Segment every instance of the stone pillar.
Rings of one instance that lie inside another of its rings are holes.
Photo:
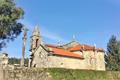
[[[28,67],[30,68],[31,66],[31,59],[29,59]]]
[[[22,40],[23,40],[22,50],[22,54],[21,63],[21,67],[24,67],[24,60],[25,56],[24,58],[25,54],[25,50],[26,44],[27,34],[27,30],[29,29],[24,28],[23,31],[23,36]]]
[[[0,80],[5,80],[4,75],[5,77],[2,65],[0,65]]]

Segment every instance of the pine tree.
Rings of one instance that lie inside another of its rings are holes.
[[[24,14],[24,12],[21,8],[17,7],[14,1],[15,0],[0,0],[0,49],[5,46],[7,42],[13,40],[21,33],[21,28],[24,26],[22,24],[17,21],[22,18]]]
[[[114,71],[120,70],[120,43],[116,38],[116,36],[112,35],[112,36],[109,41],[107,45],[107,56],[106,54],[105,59],[107,63],[106,65],[109,70],[116,70]]]

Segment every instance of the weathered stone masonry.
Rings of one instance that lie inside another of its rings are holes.
[[[70,43],[62,45],[57,45],[43,44],[42,40],[41,39],[39,29],[36,27],[35,27],[32,34],[31,39],[30,57],[30,59],[29,66],[32,67],[49,68],[64,68],[75,69],[79,69],[96,70],[105,70],[104,55],[104,50],[99,48],[97,48],[94,46],[87,45],[81,44],[76,41],[71,41]]]

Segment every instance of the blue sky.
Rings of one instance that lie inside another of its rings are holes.
[[[68,42],[72,40],[72,36],[74,35],[76,36],[76,40],[83,44],[88,44],[92,45],[96,44],[96,46],[101,48],[106,49],[106,45],[111,35],[113,34],[116,35],[120,40],[120,0],[16,0],[16,2],[17,6],[21,7],[24,9],[25,13],[24,18],[21,20],[20,21],[29,29],[28,34],[27,44],[26,53],[26,57],[30,56],[29,55],[29,47],[31,31],[34,26],[39,25],[41,34],[42,36],[42,40],[46,43],[52,43],[57,44],[59,40],[63,43]],[[21,57],[22,38],[21,34],[14,42],[10,42],[7,47],[2,50],[8,53],[10,57]]]

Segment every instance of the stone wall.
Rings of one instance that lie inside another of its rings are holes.
[[[34,54],[34,56],[32,62],[32,67],[41,67],[39,68],[44,67],[46,68],[49,62],[48,61],[48,52],[44,50],[46,49],[43,49],[40,45],[39,48],[37,50]]]
[[[48,67],[61,68],[75,69],[87,69],[85,65],[85,60],[81,59],[72,58],[68,57],[56,56],[49,56],[48,62],[49,60]]]
[[[97,54],[96,52],[96,70],[107,70],[105,69],[105,65],[104,54],[102,52],[98,52]]]
[[[41,48],[43,47],[39,47],[38,49],[39,50],[34,53],[33,66],[35,65],[35,67],[48,68],[61,68],[76,69],[80,69],[95,70],[103,70],[104,72],[105,68],[104,57],[104,53],[102,52],[86,51],[83,52],[83,53],[79,51],[75,52],[74,53],[83,55],[84,59],[73,58],[69,57],[62,56],[52,55],[48,55],[48,53],[43,49]]]
[[[67,57],[57,56],[49,56],[48,59],[48,64],[47,62],[48,66],[48,67],[61,68],[75,69],[79,69],[92,70],[100,70],[105,71],[104,55],[102,52],[100,52],[95,53],[95,56],[93,51],[87,51],[83,53],[84,57],[84,59],[80,59]]]
[[[11,70],[5,69],[7,70],[1,69],[0,70],[0,80],[52,80],[52,78],[48,72],[44,71],[44,69],[21,69]]]
[[[95,51],[96,52],[92,51],[84,51],[83,56],[84,54],[85,62],[86,64],[84,65],[88,66],[86,67],[94,70],[101,70],[105,71],[106,70],[105,67],[104,54],[103,52],[99,52]]]
[[[84,70],[80,70],[76,69],[78,70],[64,69],[60,69],[52,68],[46,69],[34,68],[30,69],[26,68],[22,69],[18,68],[20,69],[9,70],[11,69],[5,69],[5,70],[0,67],[0,80],[120,80],[120,72],[118,71],[96,71]]]
[[[54,55],[53,55],[49,53],[41,46],[39,46],[39,48],[34,52],[34,56],[32,62],[32,67],[47,68],[61,68],[76,69],[80,69],[95,70],[100,70],[105,71],[104,55],[104,52],[90,51],[92,50],[88,51],[82,51],[84,52],[79,51],[73,52],[76,54],[78,54],[83,55],[84,59],[81,59],[69,57]]]

